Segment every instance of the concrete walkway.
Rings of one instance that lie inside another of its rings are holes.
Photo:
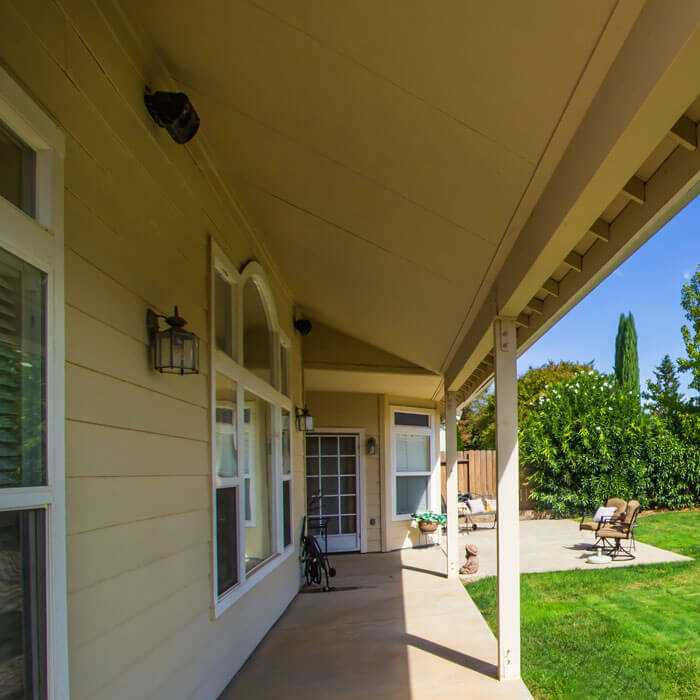
[[[319,698],[323,700],[388,698],[406,700],[466,698],[531,698],[521,681],[498,682],[496,678],[497,642],[478,610],[458,581],[444,579],[445,557],[438,547],[380,554],[332,556],[332,561],[338,572],[335,593],[300,593],[221,696],[223,700]]]
[[[622,560],[600,565],[587,564],[587,558],[596,552],[587,548],[594,542],[593,533],[579,531],[579,521],[565,520],[532,520],[520,522],[520,561],[522,573],[529,573],[576,569],[591,570],[602,567],[615,567],[689,560],[687,557],[639,542],[636,543],[636,559],[627,561]],[[464,545],[471,542],[479,546],[479,574],[465,577],[464,580],[473,580],[480,577],[496,575],[497,569],[496,552],[496,529],[484,529],[482,525],[477,531],[467,530],[460,532],[461,553]],[[645,518],[638,518],[637,523],[637,532],[643,531]]]

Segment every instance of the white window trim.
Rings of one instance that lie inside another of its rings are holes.
[[[237,271],[218,244],[210,237],[210,422],[211,426],[210,447],[211,472],[212,580],[212,615],[217,619],[232,605],[291,556],[295,550],[295,538],[292,532],[291,543],[285,547],[283,541],[283,481],[290,481],[291,517],[294,524],[294,498],[293,467],[287,475],[282,473],[281,424],[281,409],[287,409],[290,415],[290,458],[292,458],[292,435],[294,412],[291,398],[280,392],[280,345],[290,348],[290,340],[280,328],[274,298],[263,268],[256,262],[249,262],[241,273]],[[271,416],[270,439],[272,444],[270,469],[275,486],[271,495],[273,542],[273,554],[249,572],[245,572],[245,532],[246,528],[243,498],[243,476],[241,471],[240,450],[243,432],[243,413],[246,392],[252,393],[272,406]],[[274,382],[268,383],[243,365],[243,290],[248,280],[252,280],[260,293],[268,320],[273,344],[271,377]],[[218,596],[216,500],[216,489],[223,486],[239,486],[237,499],[238,525],[238,583]],[[236,403],[238,442],[238,477],[223,480],[216,477],[216,376],[219,372],[236,383],[237,399]],[[221,271],[233,287],[234,301],[232,306],[236,315],[234,347],[237,361],[215,347],[215,273]]]
[[[396,514],[396,476],[423,476],[428,475],[428,510],[440,511],[440,463],[438,449],[439,441],[436,432],[439,428],[439,422],[436,411],[429,409],[406,406],[390,406],[390,421],[391,481],[390,485],[391,497],[391,520],[395,522],[412,520],[410,514]],[[397,472],[396,463],[395,436],[399,434],[422,434],[430,437],[430,451],[431,467],[430,472]],[[412,426],[394,426],[395,414],[403,412],[430,416],[430,427]]]
[[[64,283],[64,177],[65,135],[6,71],[0,68],[0,119],[25,143],[36,152],[36,220],[30,217],[5,200],[0,198],[0,246],[45,272],[47,278],[47,487],[13,489],[0,489],[0,510],[14,510],[44,506],[46,510],[47,662],[47,692],[49,700],[69,698],[67,615],[65,464],[65,332]]]

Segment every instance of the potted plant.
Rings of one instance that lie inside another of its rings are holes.
[[[446,516],[442,514],[429,511],[421,513],[415,513],[410,516],[417,522],[422,533],[426,534],[435,532],[438,526],[445,525],[446,523]]]

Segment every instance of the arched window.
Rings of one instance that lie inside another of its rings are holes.
[[[240,273],[212,240],[210,304],[212,370],[211,375],[212,418],[213,556],[213,591],[215,615],[219,615],[236,600],[294,552],[293,531],[292,419],[294,410],[290,395],[290,341],[280,327],[274,300],[263,267],[252,261]]]
[[[273,337],[266,307],[257,285],[254,279],[250,278],[246,282],[243,289],[243,365],[266,382],[273,384],[275,380],[273,369],[273,352],[274,348]]]

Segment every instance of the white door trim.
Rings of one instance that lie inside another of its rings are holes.
[[[365,428],[341,428],[320,426],[316,426],[313,430],[305,435],[342,434],[353,434],[358,435],[358,511],[358,523],[360,530],[360,553],[367,553],[367,547],[366,499],[365,455],[366,433]],[[306,458],[304,464],[304,479],[305,499],[306,497]]]

